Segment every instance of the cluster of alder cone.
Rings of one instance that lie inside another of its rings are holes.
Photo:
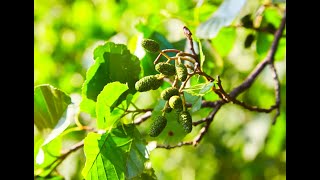
[[[137,91],[142,92],[158,89],[162,84],[164,78],[174,78],[175,80],[171,87],[166,89],[161,92],[161,98],[167,102],[162,109],[162,115],[156,117],[152,123],[149,133],[150,137],[155,137],[159,135],[167,125],[167,120],[165,116],[166,113],[170,113],[173,109],[177,113],[178,117],[178,123],[182,125],[183,130],[187,133],[190,133],[192,130],[192,118],[186,107],[186,105],[182,90],[185,87],[180,85],[187,80],[188,72],[187,67],[183,64],[181,59],[174,59],[175,63],[174,65],[169,62],[173,59],[169,59],[165,62],[160,62],[155,64],[155,70],[160,74],[146,76],[142,78],[136,82],[135,87]],[[144,39],[142,42],[142,47],[148,52],[155,53],[160,51],[160,47],[159,43],[151,39]]]

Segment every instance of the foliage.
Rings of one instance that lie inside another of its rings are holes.
[[[44,1],[36,0],[34,4],[34,171],[35,179],[282,179],[286,178],[286,28],[281,35],[275,34],[283,20],[286,5],[285,1],[255,1],[251,0],[199,1],[169,0],[158,1],[146,0],[84,1],[80,0],[68,1]],[[179,90],[168,96],[178,96],[181,100],[182,106],[178,111],[169,107],[169,98],[162,99],[164,90],[174,86]],[[143,92],[137,91],[135,84],[148,75],[162,80],[156,83],[157,88],[151,88]],[[167,120],[165,126],[161,124],[161,132],[156,131],[156,137],[150,135],[150,129],[157,118],[162,116]],[[243,86],[259,63],[264,65],[248,86]],[[144,49],[146,39],[158,42],[152,53]],[[179,70],[172,68],[183,65],[187,66],[182,78]],[[268,53],[274,50],[274,59],[268,59]],[[278,39],[276,50],[271,45]],[[184,115],[182,119],[179,115],[182,108]],[[189,123],[181,125],[179,119]]]

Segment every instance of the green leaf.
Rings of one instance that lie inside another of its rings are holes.
[[[270,34],[262,32],[258,32],[260,33],[257,33],[256,50],[257,53],[262,56],[265,56],[267,52],[271,46],[272,40],[273,40],[273,36]]]
[[[91,133],[88,134],[84,141],[84,150],[86,158],[85,168],[82,171],[82,175],[87,179],[97,180],[101,179],[110,180],[130,179],[140,175],[144,169],[144,164],[146,161],[148,156],[147,154],[146,143],[141,139],[141,135],[134,125],[124,125],[116,128],[109,132],[103,134]]]
[[[187,102],[192,104],[191,111],[192,113],[198,111],[201,107],[202,100],[202,96],[194,96],[190,94],[185,92],[184,95]]]
[[[236,32],[235,28],[229,28],[225,27],[227,28],[222,28],[215,38],[213,39],[211,44],[212,44],[215,49],[219,54],[219,55],[223,57],[227,56],[232,49],[234,45],[236,37]]]
[[[80,110],[81,112],[85,112],[91,115],[91,117],[96,117],[96,102],[93,100],[89,99],[84,95],[82,95],[82,99],[80,103]]]
[[[67,108],[67,107],[71,102],[71,98],[66,94],[62,91],[50,85],[46,84],[42,85],[40,85],[35,87],[34,92],[34,123],[39,130],[40,131],[42,131],[46,129],[53,129],[57,124],[59,120],[60,119]]]
[[[214,82],[209,82],[207,83],[203,83],[192,86],[188,88],[184,88],[183,91],[195,96],[203,96],[207,93],[211,91],[211,89],[214,84]]]
[[[205,61],[205,56],[202,49],[202,45],[200,39],[197,38],[196,40],[198,43],[199,50],[200,60],[200,69],[202,69],[204,61]]]
[[[136,91],[134,87],[135,83],[139,78],[140,68],[140,61],[136,56],[132,55],[125,45],[121,44],[117,44],[110,42],[108,42],[103,45],[97,47],[94,51],[94,55],[95,63],[91,66],[87,72],[85,81],[82,88],[82,95],[90,99],[97,102],[97,97],[100,93],[104,87],[107,83],[118,81],[122,83],[127,83],[131,93],[135,93]]]
[[[239,13],[246,1],[247,0],[225,0],[220,6],[213,14],[208,20],[200,24],[196,31],[196,34],[198,38],[209,39],[213,38],[217,35],[221,28],[230,25]]]
[[[97,123],[97,127],[100,129],[107,129],[112,128],[112,127],[121,117],[125,111],[125,109],[119,108],[117,108],[114,104],[121,100],[119,100],[119,98],[123,93],[127,92],[128,88],[128,86],[119,82],[113,82],[106,85],[98,96],[96,106]]]
[[[57,165],[58,162],[59,164],[59,160],[57,161],[58,158],[61,154],[62,144],[62,140],[61,136],[58,138],[56,138],[44,145],[40,148],[36,157],[35,169],[34,173],[35,175],[44,177],[50,174],[52,171]]]
[[[157,180],[157,177],[156,177],[154,169],[150,168],[151,169],[145,169],[141,175],[133,178],[130,180]]]

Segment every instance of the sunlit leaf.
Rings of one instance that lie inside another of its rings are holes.
[[[71,102],[71,98],[66,94],[62,91],[50,85],[45,84],[47,85],[40,85],[35,87],[34,92],[34,123],[39,130],[40,131],[44,130],[45,129],[53,129],[57,124],[59,120],[62,116],[65,111],[66,111],[67,107]]]
[[[121,44],[116,44],[112,42],[108,42],[103,45],[97,47],[94,52],[95,63],[91,66],[87,72],[86,79],[83,86],[82,90],[83,96],[85,96],[89,99],[96,101],[98,96],[104,87],[107,83],[118,81],[122,83],[127,83],[131,93],[135,93],[136,91],[134,87],[135,82],[139,79],[140,67],[140,61],[136,56],[132,55],[125,45]]]
[[[266,143],[266,145],[265,150],[268,155],[273,156],[277,155],[282,150],[285,143],[286,133],[286,124],[285,115],[283,114],[281,114],[278,118],[275,125],[273,126],[271,126],[270,135]]]
[[[129,179],[138,176],[143,172],[144,168],[144,164],[146,161],[148,156],[147,154],[146,143],[141,139],[141,135],[134,125],[130,125],[128,126],[124,125],[114,129],[110,132],[104,133],[105,134],[89,133],[84,141],[84,150],[86,157],[86,161],[84,169],[82,170],[82,174],[86,179],[98,180],[100,179],[111,180]]]
[[[228,55],[234,46],[234,45],[236,38],[236,30],[233,28],[229,28],[225,27],[227,28],[222,28],[217,35],[212,41],[212,43],[211,43],[219,55],[223,57]]]
[[[62,143],[62,138],[59,137],[54,139],[48,143],[42,146],[41,147],[38,152],[37,156],[35,157],[36,159],[34,174],[40,176],[44,177],[51,173],[52,171],[52,169],[54,169],[59,161],[57,161],[57,160],[61,153]]]
[[[198,38],[209,39],[213,38],[217,35],[221,28],[230,25],[239,13],[246,1],[247,0],[225,0],[220,6],[213,14],[210,19],[200,24],[196,31],[196,34]]]
[[[82,99],[80,104],[80,108],[81,112],[85,112],[91,115],[91,117],[96,117],[96,102],[93,100],[89,99],[83,95],[82,94]]]
[[[203,83],[199,84],[186,88],[183,89],[183,91],[195,96],[203,96],[207,93],[211,91],[211,89],[214,84],[214,82],[209,82],[207,83]]]
[[[118,101],[120,96],[125,92],[128,90],[128,86],[119,82],[114,82],[112,83],[107,84],[98,96],[96,105],[97,121],[97,127],[100,129],[107,129],[112,127],[117,120],[122,116],[125,111],[126,110],[119,107],[120,108],[116,108],[112,105]]]

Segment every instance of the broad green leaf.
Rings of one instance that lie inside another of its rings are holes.
[[[61,136],[59,137],[54,139],[48,143],[42,146],[41,147],[38,152],[37,156],[35,157],[36,159],[34,174],[40,176],[44,177],[48,175],[56,166],[59,161],[57,161],[58,158],[61,154],[62,144],[62,140]]]
[[[191,111],[192,113],[198,111],[201,107],[202,100],[202,96],[194,96],[190,94],[185,92],[184,95],[187,102],[192,104]]]
[[[227,56],[232,49],[234,45],[236,37],[236,32],[235,28],[230,28],[224,27],[226,28],[222,28],[215,38],[213,39],[211,44],[212,44],[215,49],[219,54],[219,55],[223,57]]]
[[[50,85],[46,84],[42,85],[40,85],[35,87],[34,92],[34,123],[39,130],[40,131],[42,131],[46,129],[53,129],[57,124],[59,120],[62,116],[65,111],[66,111],[67,107],[71,102],[71,98],[66,94],[62,91]]]
[[[151,169],[145,169],[141,175],[132,179],[133,180],[157,180],[157,177],[156,177],[154,169],[150,168]]]
[[[98,96],[96,106],[97,123],[97,127],[100,129],[107,129],[112,128],[112,127],[117,120],[119,120],[125,111],[125,109],[115,107],[114,104],[118,102],[119,100],[120,102],[119,97],[128,90],[128,86],[119,82],[113,82],[106,85]]]
[[[211,89],[214,84],[214,82],[209,82],[207,83],[203,83],[192,86],[188,88],[184,88],[183,91],[195,96],[203,96],[207,93],[211,91]]]
[[[85,112],[91,115],[91,117],[96,117],[96,102],[93,100],[89,99],[84,95],[82,95],[82,99],[80,103],[80,110],[81,112]]]
[[[74,118],[78,111],[78,107],[74,104],[70,104],[67,109],[65,114],[61,118],[58,122],[56,126],[54,128],[46,138],[42,146],[46,145],[47,144],[51,141],[57,137],[69,126],[72,121],[74,121]]]
[[[196,31],[196,34],[198,38],[207,39],[211,39],[215,37],[217,35],[221,28],[230,25],[239,13],[246,1],[247,0],[225,0],[220,6],[213,14],[208,20],[200,24]]]
[[[257,53],[262,56],[265,56],[271,45],[273,38],[274,37],[270,34],[262,32],[258,32],[260,33],[257,33],[256,50]]]
[[[281,114],[280,115],[277,120],[275,125],[271,126],[270,135],[266,143],[266,145],[265,150],[268,155],[273,156],[277,155],[283,148],[282,146],[285,144],[286,134],[286,124],[285,115]]]
[[[125,45],[121,44],[116,44],[112,42],[108,42],[103,45],[99,46],[95,49],[94,54],[95,61],[93,65],[89,69],[87,72],[85,81],[82,88],[82,94],[89,99],[96,101],[98,96],[104,87],[107,83],[118,81],[122,83],[127,83],[131,93],[135,93],[136,91],[134,87],[135,83],[139,78],[140,68],[140,61],[136,56],[132,55]]]
[[[88,134],[84,141],[84,152],[86,157],[86,161],[85,166],[82,171],[83,177],[88,180],[98,180],[102,179],[109,180],[117,180],[130,179],[140,175],[144,169],[144,164],[146,161],[148,156],[147,154],[146,143],[141,139],[141,135],[134,125],[125,125],[123,126],[119,126],[111,131],[103,134],[91,133]]]

